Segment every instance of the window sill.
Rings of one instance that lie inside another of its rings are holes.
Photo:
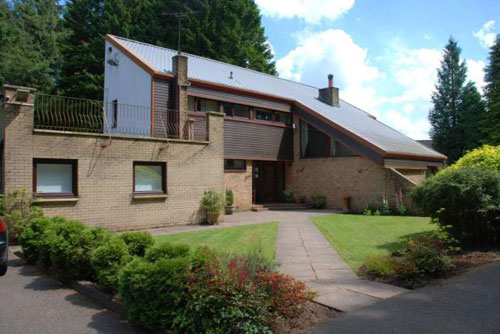
[[[72,202],[76,202],[80,199],[77,197],[35,197],[34,200],[35,203],[57,203]]]
[[[168,198],[168,194],[132,194],[132,199],[136,200],[140,200],[157,199],[164,199]]]
[[[224,169],[224,172],[227,173],[245,173],[247,172],[246,168],[244,169]]]

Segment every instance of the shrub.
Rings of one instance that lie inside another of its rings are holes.
[[[421,208],[424,213],[431,216],[442,226],[450,226],[449,232],[465,246],[490,247],[500,244],[500,175],[496,172],[475,168],[451,169],[444,173],[440,172],[422,184],[414,188],[411,195],[415,204]]]
[[[97,281],[103,289],[109,292],[114,292],[118,291],[119,274],[123,268],[132,258],[129,254],[128,248],[125,242],[119,236],[112,236],[108,241],[96,249],[91,256],[91,264],[96,274]]]
[[[282,193],[283,200],[288,203],[293,201],[294,195],[292,190],[290,189],[285,189]]]
[[[93,279],[94,272],[90,262],[91,252],[109,238],[111,234],[99,228],[87,228],[82,222],[71,220],[60,219],[57,223],[49,225],[44,236],[46,239],[50,258],[50,262],[57,276],[63,279]]]
[[[375,256],[368,259],[368,260],[364,265],[364,271],[368,273],[372,273],[381,276],[389,276],[395,274],[395,270],[396,260],[392,256],[388,255],[382,256]]]
[[[19,237],[19,242],[22,248],[23,254],[23,258],[29,263],[34,263],[38,262],[40,249],[44,239],[44,234],[46,230],[53,222],[51,218],[43,216],[32,220],[27,224],[22,232]]]
[[[397,262],[395,263],[393,268],[396,275],[397,276],[406,281],[408,281],[416,278],[420,275],[420,271],[416,265],[416,264],[409,261],[403,260],[404,261]],[[411,283],[406,285],[411,286]],[[406,282],[409,283],[411,282]]]
[[[177,317],[184,307],[184,303],[190,298],[186,293],[186,277],[189,267],[189,258],[162,259],[153,263],[140,258],[136,258],[124,268],[120,276],[119,289],[121,298],[126,306],[128,315],[128,320],[141,325],[149,329],[168,329],[174,327],[174,321]],[[199,316],[195,311],[191,316],[196,317]]]
[[[260,289],[256,289],[246,268],[246,261],[240,258],[235,258],[230,261],[228,266],[222,265],[217,261],[206,261],[201,265],[193,267],[187,282],[188,296],[184,309],[177,319],[176,323],[181,330],[192,333],[272,333],[269,325],[271,317],[268,307],[268,300],[265,293]]]
[[[174,258],[185,257],[189,255],[190,248],[187,245],[179,244],[161,243],[163,244],[156,245],[146,250],[145,259],[150,262],[155,262],[161,259],[170,259]]]
[[[312,196],[311,199],[311,203],[314,208],[319,209],[324,209],[326,206],[327,199],[326,196],[321,196],[321,195],[319,196]]]
[[[408,210],[404,204],[402,203],[398,203],[396,207],[396,211],[398,215],[403,216],[407,214]]]
[[[149,232],[126,232],[119,235],[119,237],[125,242],[126,246],[127,244],[129,254],[132,255],[142,257],[145,255],[146,249],[154,244],[154,240],[152,236]]]
[[[475,149],[467,153],[454,164],[448,168],[442,171],[447,172],[450,170],[454,170],[464,168],[479,168],[492,170],[500,173],[500,146],[494,146],[486,145]]]
[[[434,235],[429,235],[423,234],[409,240],[406,245],[404,252],[403,250],[404,261],[415,266],[419,272],[427,276],[433,276],[450,270],[453,266],[451,258],[447,254],[448,250],[447,243]]]
[[[219,193],[213,190],[207,190],[204,194],[201,201],[201,208],[207,212],[220,212],[222,207],[221,196]]]
[[[14,242],[22,232],[27,223],[36,218],[43,216],[43,210],[38,206],[36,206],[31,194],[23,189],[14,191],[6,195],[0,194],[0,214],[3,218],[9,231],[9,239]]]
[[[234,200],[234,195],[232,190],[231,189],[227,189],[226,192],[226,206],[233,206]]]

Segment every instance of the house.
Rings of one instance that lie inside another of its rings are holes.
[[[409,205],[408,191],[429,174],[442,167],[446,157],[387,126],[368,113],[342,100],[330,74],[325,88],[317,88],[244,68],[119,37],[108,35],[106,39],[104,102],[48,96],[23,87],[5,86],[0,120],[3,142],[0,188],[4,193],[19,188],[31,189],[47,214],[63,215],[117,230],[132,229],[199,222],[202,218],[199,208],[200,199],[206,189],[233,189],[237,210],[250,210],[254,204],[281,202],[283,190],[290,188],[297,197],[326,196],[328,208],[341,209],[344,198],[349,198],[352,211],[363,211],[367,204],[378,207],[385,199],[393,206],[400,202]]]

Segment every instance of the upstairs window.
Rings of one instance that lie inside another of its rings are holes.
[[[272,121],[273,119],[272,115],[272,111],[261,109],[256,109],[255,112],[255,119],[259,120],[268,121]]]
[[[202,98],[190,96],[188,96],[188,111],[193,112],[218,112],[218,105],[217,101]]]
[[[231,170],[246,170],[246,162],[245,160],[225,159],[224,162],[224,169]]]
[[[275,122],[277,122],[290,126],[292,123],[291,115],[287,113],[279,112],[275,112],[274,114],[275,118]]]
[[[249,114],[249,109],[248,107],[243,105],[235,104],[234,107],[234,115],[235,117],[248,118]]]
[[[36,196],[77,196],[77,160],[49,159],[33,159],[33,190]]]
[[[336,146],[335,141],[325,134],[303,121],[301,121],[301,158],[317,158],[330,157],[335,155]]]
[[[134,184],[133,193],[153,193],[160,194],[166,193],[166,162],[134,162],[133,165],[134,172],[133,173],[134,180]]]
[[[112,128],[117,128],[118,118],[118,99],[117,101],[116,99],[112,101],[112,107],[113,117]]]
[[[223,112],[225,116],[233,117],[233,104],[224,102],[222,104],[221,102]]]

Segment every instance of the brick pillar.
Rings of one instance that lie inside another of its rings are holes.
[[[2,138],[4,142],[4,149],[2,163],[2,169],[3,189],[4,193],[9,193],[15,190],[23,188],[30,192],[32,191],[33,170],[32,166],[33,152],[33,143],[34,101],[34,94],[36,90],[32,88],[8,85],[4,85],[1,90],[3,96],[3,104],[0,105],[0,121]]]
[[[224,171],[223,166],[224,160],[224,114],[217,112],[207,112],[207,138],[210,142],[210,157],[219,157],[219,159],[214,159],[214,163],[218,165],[213,166],[213,170],[219,171],[219,177],[220,182],[219,189],[214,189],[224,195]]]
[[[188,57],[181,54],[178,54],[172,58],[173,71],[175,75],[175,109],[179,111],[179,139],[187,139],[187,129],[186,125],[187,119],[187,111],[188,107],[187,96],[187,87],[189,86],[188,75]]]

